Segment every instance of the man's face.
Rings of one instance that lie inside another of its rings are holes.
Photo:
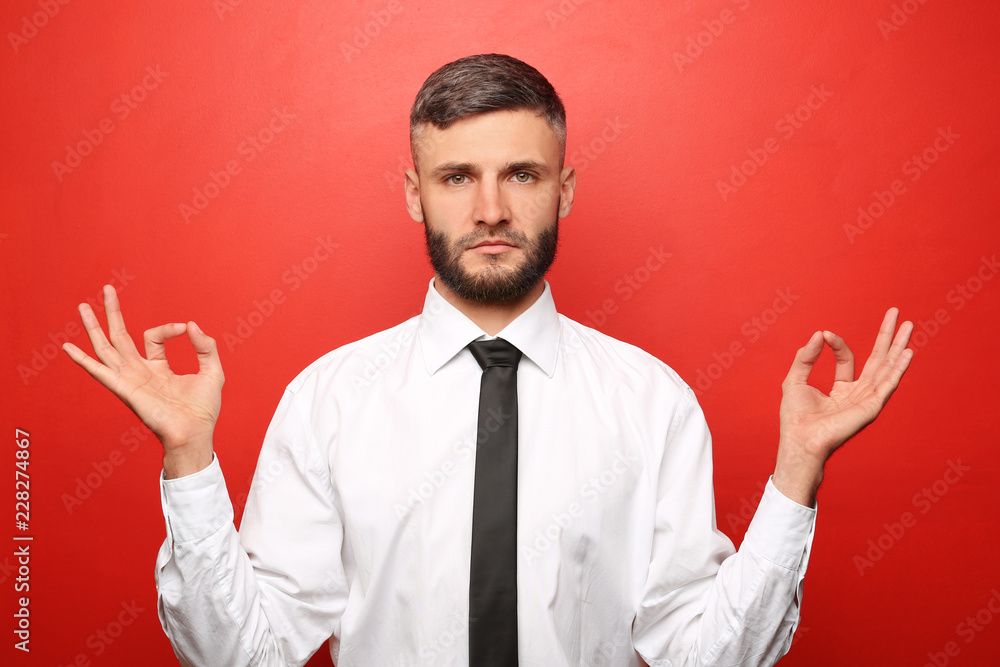
[[[426,124],[414,147],[419,173],[407,171],[406,195],[409,214],[416,220],[424,222],[428,251],[433,267],[446,287],[462,298],[485,303],[514,301],[527,294],[538,285],[555,257],[558,219],[570,213],[576,176],[571,166],[560,170],[561,144],[547,122],[532,111],[500,111],[468,117],[442,130]]]

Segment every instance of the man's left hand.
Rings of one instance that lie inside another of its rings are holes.
[[[813,506],[826,461],[837,449],[875,419],[897,387],[913,356],[913,351],[906,348],[913,328],[912,322],[904,321],[896,332],[898,310],[892,307],[885,315],[872,352],[859,378],[855,379],[854,355],[841,337],[829,331],[815,332],[804,347],[800,348],[782,386],[783,395],[780,407],[780,435],[777,462],[772,482],[784,495],[806,506]],[[808,378],[825,344],[833,350],[836,361],[834,384],[828,396],[808,384]]]

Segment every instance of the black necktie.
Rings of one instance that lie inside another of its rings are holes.
[[[475,475],[470,580],[470,667],[517,667],[516,569],[517,481],[517,398],[516,370],[522,354],[518,349],[503,339],[471,342],[470,350],[483,370],[480,393]]]

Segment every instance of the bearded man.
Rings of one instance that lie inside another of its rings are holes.
[[[716,525],[710,435],[692,390],[663,361],[558,314],[545,274],[555,258],[558,223],[572,208],[576,184],[574,167],[565,165],[566,113],[554,88],[536,69],[511,57],[492,54],[463,58],[432,73],[419,92],[411,112],[412,169],[405,174],[405,200],[409,215],[424,226],[433,275],[420,316],[320,357],[288,385],[265,437],[239,533],[211,436],[221,403],[223,375],[215,343],[193,322],[162,325],[145,332],[145,359],[129,338],[113,288],[104,289],[110,342],[88,305],[80,309],[98,360],[67,343],[68,354],[133,409],[165,446],[161,489],[167,532],[156,566],[160,619],[182,663],[201,665],[302,665],[328,639],[337,665],[541,665],[771,665],[788,650],[796,625],[815,522],[815,496],[829,455],[875,418],[898,384],[913,354],[906,347],[913,326],[889,309],[863,373],[855,380],[853,355],[839,335],[818,330],[798,352],[784,384],[776,468],[738,552]],[[199,357],[199,373],[177,377],[167,368],[163,342],[186,333]],[[835,381],[829,397],[806,384],[811,368],[826,344],[838,359]]]

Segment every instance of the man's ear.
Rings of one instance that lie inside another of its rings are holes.
[[[424,218],[419,193],[419,177],[417,173],[414,169],[406,169],[404,176],[404,181],[405,197],[407,210],[411,218],[417,222],[424,222]]]
[[[559,218],[564,218],[569,215],[572,208],[575,194],[576,182],[576,172],[574,167],[570,166],[565,166],[561,172],[560,177],[560,201],[558,215]]]

